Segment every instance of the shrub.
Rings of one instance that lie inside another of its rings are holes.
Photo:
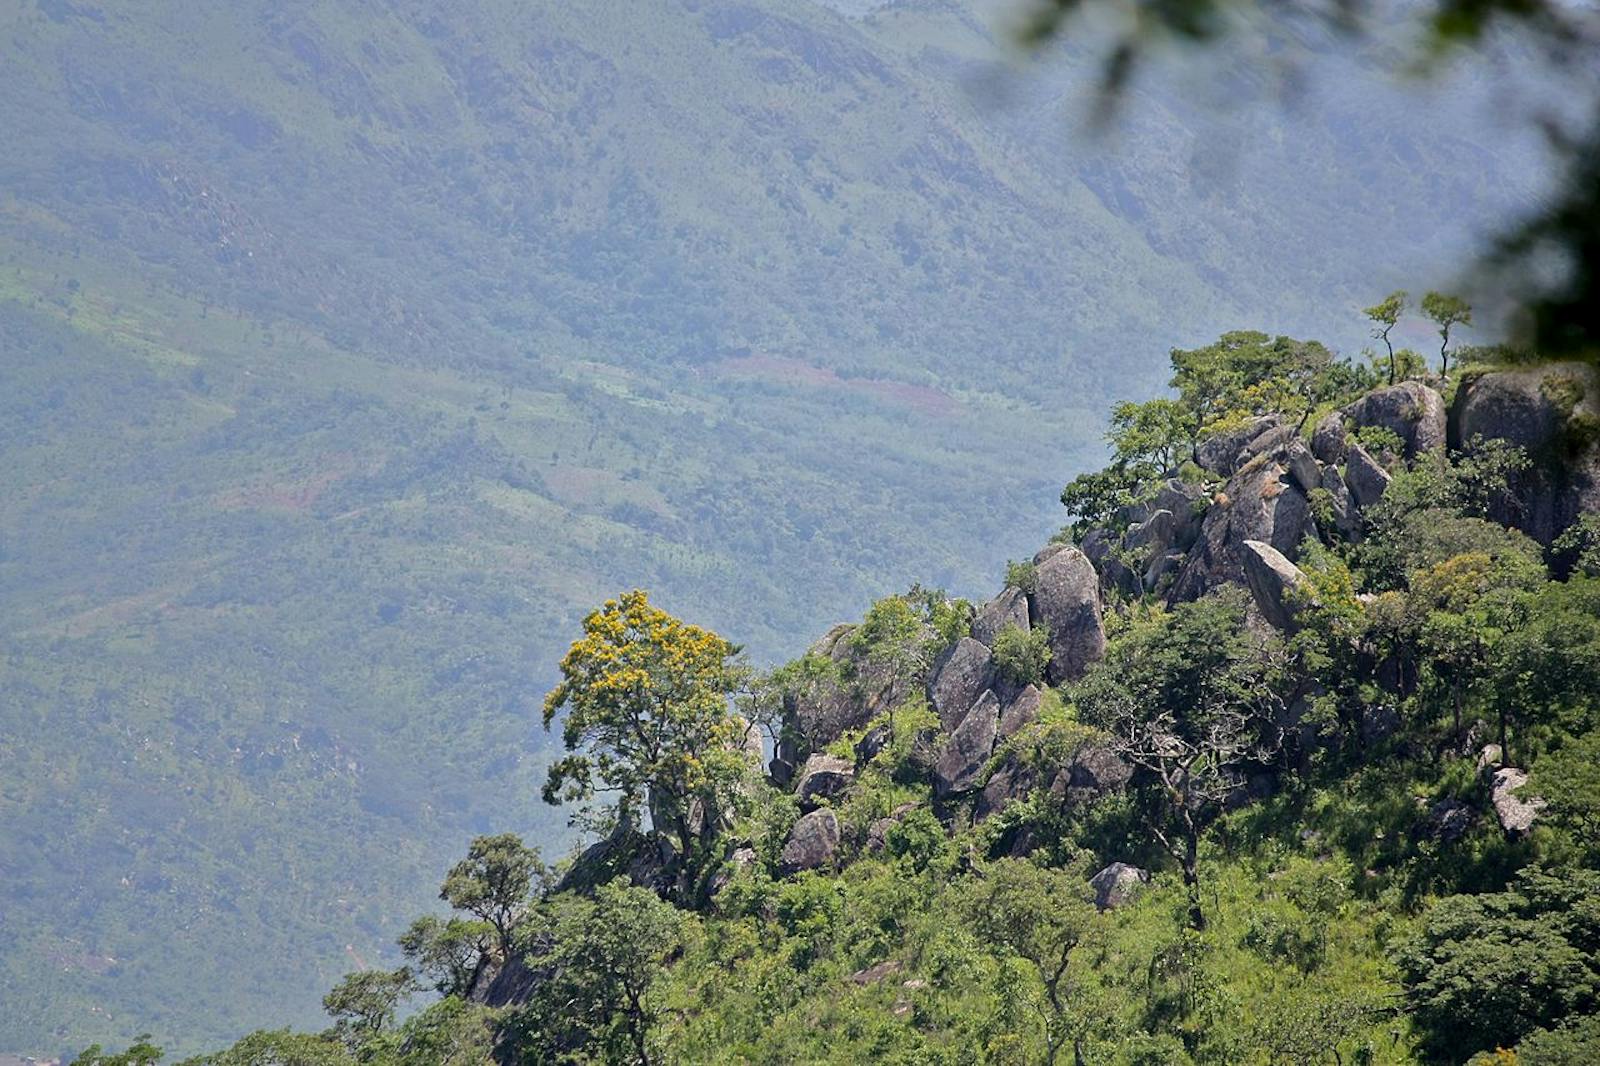
[[[1045,669],[1051,657],[1048,634],[1043,628],[1038,627],[1025,629],[1016,625],[1007,625],[996,635],[992,651],[996,667],[1003,676],[1019,685],[1036,684],[1043,679]]]
[[[1035,562],[1025,561],[1008,561],[1005,577],[1005,584],[1010,587],[1014,587],[1026,594],[1031,596],[1035,593],[1037,585],[1037,568]]]

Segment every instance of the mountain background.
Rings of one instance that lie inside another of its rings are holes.
[[[0,673],[0,1052],[55,1053],[147,1032],[177,1051],[222,1043],[259,1024],[316,1025],[319,995],[345,970],[379,963],[473,832],[517,830],[559,856],[573,838],[537,793],[551,741],[538,726],[539,703],[584,612],[614,592],[642,585],[665,607],[743,642],[760,662],[792,656],[830,623],[915,580],[976,596],[1059,526],[1059,485],[1098,460],[1106,403],[1160,388],[1167,352],[1240,326],[1318,336],[1350,352],[1365,342],[1359,309],[1393,288],[1449,281],[1488,231],[1542,188],[1540,155],[1493,122],[1488,89],[1461,73],[1428,91],[1393,83],[1383,53],[1349,56],[1318,37],[1250,37],[1232,53],[1135,89],[1106,138],[1085,137],[1086,49],[1023,65],[1003,32],[1007,4],[654,0],[453,6],[374,0],[194,4],[24,0],[0,16]]]

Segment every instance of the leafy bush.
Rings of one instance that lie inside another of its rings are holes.
[[[992,653],[996,667],[1003,676],[1017,685],[1037,684],[1043,680],[1046,667],[1051,657],[1048,632],[1042,627],[1026,628],[1009,623],[995,635]]]

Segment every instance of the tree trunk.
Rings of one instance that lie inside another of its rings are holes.
[[[1191,927],[1197,932],[1205,929],[1205,918],[1201,905],[1198,871],[1198,854],[1199,834],[1190,824],[1186,833],[1184,853],[1181,860],[1182,874],[1189,898],[1189,915]]]

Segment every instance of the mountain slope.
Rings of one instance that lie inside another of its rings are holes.
[[[984,108],[969,89],[994,74],[996,40],[964,7],[935,3],[874,8],[864,19],[798,3],[480,4],[459,12],[400,2],[116,6],[43,0],[0,16],[0,130],[10,148],[0,166],[0,780],[0,1050],[46,1051],[158,1028],[158,1037],[212,1043],[267,1019],[309,1021],[332,975],[378,957],[467,830],[514,828],[561,849],[559,817],[536,802],[544,740],[535,719],[556,653],[590,603],[631,584],[773,657],[885,590],[918,578],[973,591],[1058,521],[1040,502],[1095,456],[1104,400],[1154,387],[1165,350],[1240,323],[1335,332],[1360,300],[1467,238],[1450,220],[1489,212],[1520,184],[1475,142],[1470,110],[1419,116],[1369,84],[1343,88],[1364,121],[1294,122],[1259,101],[1230,120],[1207,120],[1170,87],[1151,87],[1116,154],[1059,145],[1049,135],[1071,77],[1006,110]],[[1336,226],[1306,199],[1304,171],[1362,208]],[[1250,168],[1196,167],[1220,127]],[[1450,179],[1419,178],[1395,143],[1449,163]],[[1372,257],[1401,217],[1428,239]],[[1294,242],[1329,233],[1326,252]]]

